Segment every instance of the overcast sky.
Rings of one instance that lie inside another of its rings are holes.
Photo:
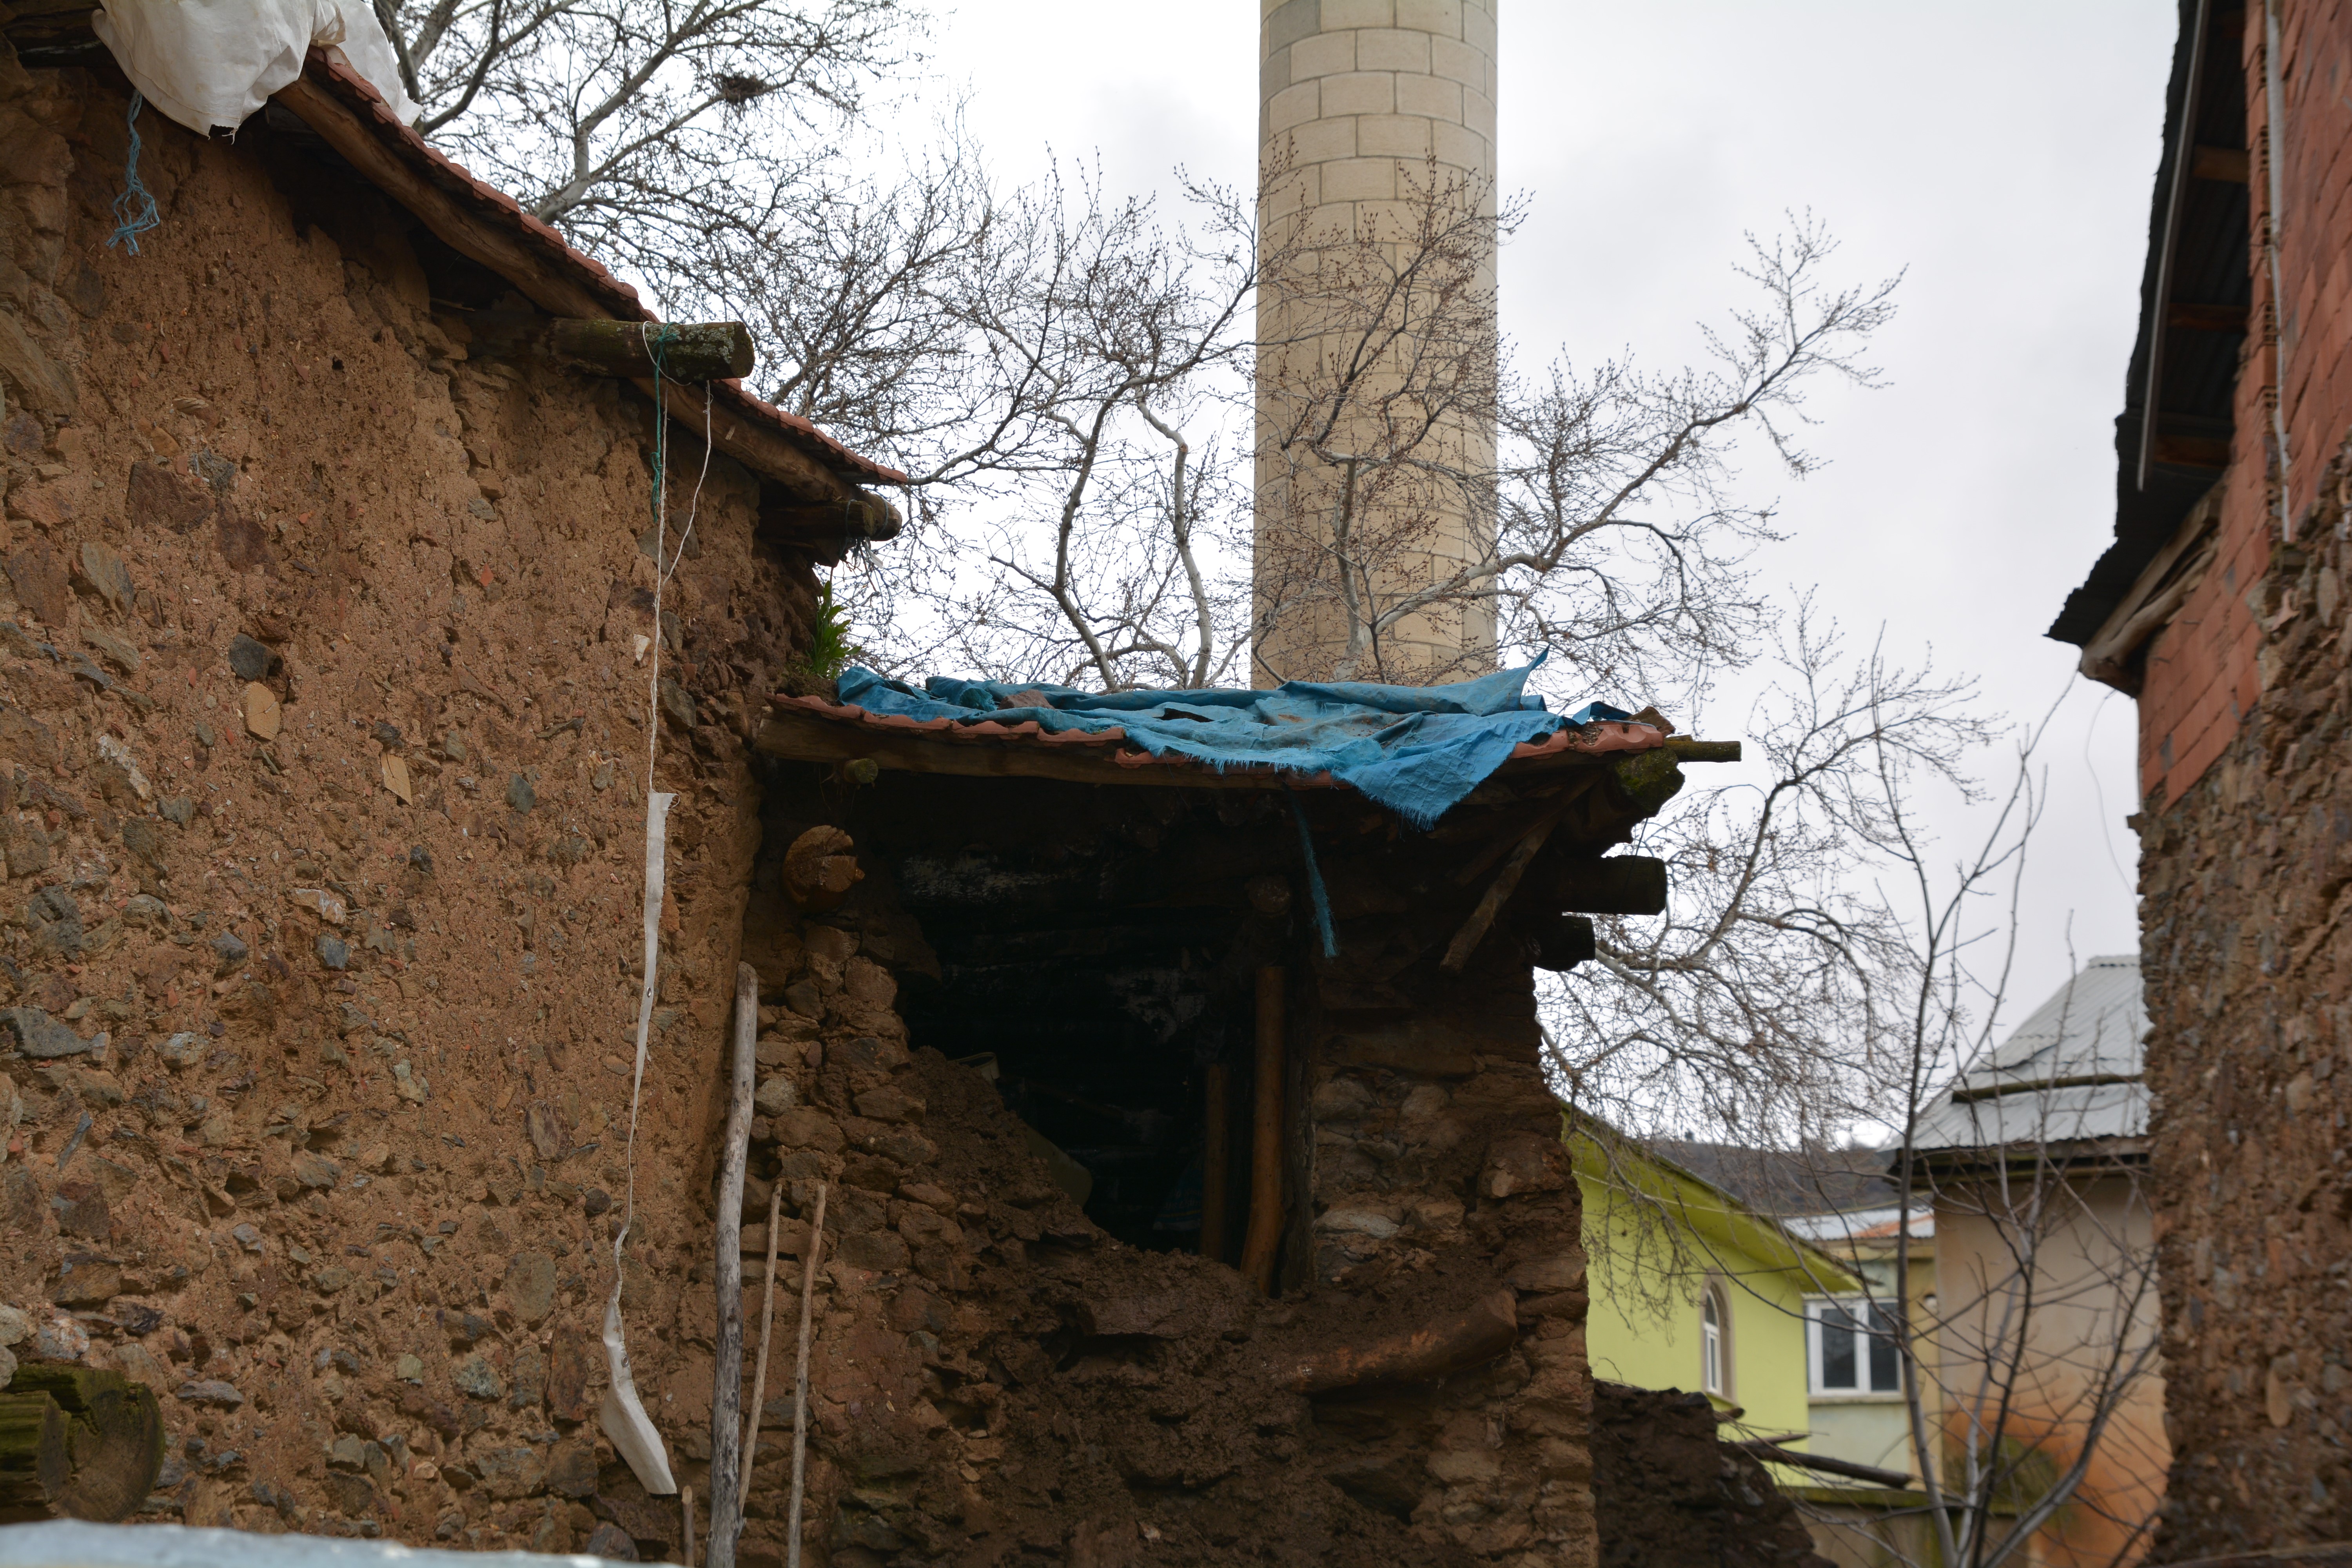
[[[1780,502],[1792,538],[1759,563],[1781,585],[1812,588],[1847,628],[1982,679],[1990,706],[2023,718],[2066,696],[2044,752],[2053,801],[2034,848],[2018,971],[2004,1017],[2017,1021],[2066,977],[2068,955],[2134,951],[2134,708],[2124,697],[2072,678],[2075,652],[2040,635],[2111,535],[2113,436],[2134,320],[2175,12],[2160,0],[1947,4],[1504,2],[1499,146],[1503,187],[1532,196],[1533,216],[1502,266],[1504,328],[1524,356],[1592,359],[1631,348],[1662,368],[1696,354],[1696,323],[1736,303],[1743,231],[1769,232],[1807,208],[1839,235],[1854,277],[1905,271],[1900,316],[1877,346],[1885,391],[1821,395],[1812,447],[1831,466],[1801,485],[1758,464],[1748,468],[1742,499]],[[1243,186],[1254,180],[1257,6],[1246,0],[1171,8],[1053,0],[992,0],[945,15],[932,37],[934,69],[970,91],[971,125],[1006,180],[1034,174],[1046,152],[1100,156],[1112,191],[1164,187],[1175,164]],[[1705,717],[1707,733],[1736,732],[1742,712],[1731,703]],[[1955,850],[1969,825],[1944,821]]]

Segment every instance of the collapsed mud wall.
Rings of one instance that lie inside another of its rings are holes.
[[[1813,1563],[1802,1525],[1757,1463],[1717,1443],[1707,1402],[1618,1388],[1598,1426],[1582,1349],[1584,1285],[1577,1201],[1530,1047],[1528,995],[1474,968],[1455,991],[1405,975],[1422,1003],[1452,1010],[1425,1037],[1403,1043],[1355,1006],[1336,966],[1297,985],[1304,1140],[1311,1148],[1305,1266],[1277,1300],[1260,1298],[1222,1262],[1119,1242],[1083,1213],[1007,1108],[990,1056],[958,1064],[910,1036],[904,1018],[940,1019],[937,998],[908,1005],[901,991],[959,984],[958,945],[933,946],[895,896],[889,858],[807,818],[816,809],[858,818],[852,784],[782,779],[768,794],[768,830],[744,946],[764,982],[750,1214],[765,1214],[772,1182],[781,1184],[778,1366],[785,1365],[817,1182],[830,1182],[812,1374],[813,1452],[803,1534],[810,1559],[837,1565],[1031,1560],[1085,1564],[1234,1562],[1522,1565],[1608,1563]],[[756,1565],[781,1559],[789,1499],[789,1383],[769,1385],[740,1558]],[[857,889],[848,907],[809,918],[785,889]],[[746,1233],[746,1321],[759,1321],[761,1225]],[[707,1367],[710,1310],[698,1306],[679,1320]],[[960,826],[976,837],[1004,816],[980,812]],[[1053,814],[1082,845],[1083,812]],[[1065,870],[1081,883],[1097,875],[1082,856]],[[1017,886],[1000,867],[977,880]]]
[[[2220,760],[2177,799],[2149,798],[2139,816],[2144,969],[2151,1028],[2146,1071],[2154,1092],[2152,1194],[2159,1251],[2167,1429],[2174,1456],[2157,1561],[2352,1536],[2352,1312],[2342,1285],[2352,1248],[2352,1161],[2345,1132],[2352,1080],[2352,945],[2344,920],[2352,877],[2352,788],[2347,788],[2346,581],[2352,563],[2341,529],[2310,522],[2299,546],[2271,541],[2263,574],[2238,586],[2258,624],[2260,696]],[[2352,467],[2339,452],[2316,488],[2330,515],[2342,509]]]
[[[1293,1177],[1299,1223],[1278,1300],[1259,1298],[1223,1262],[1114,1240],[1057,1185],[991,1079],[908,1036],[902,984],[928,992],[911,1016],[970,1026],[938,994],[943,960],[893,893],[889,858],[839,838],[865,879],[849,908],[806,919],[783,889],[818,879],[782,863],[813,820],[828,815],[875,826],[846,781],[779,773],[744,949],[763,977],[761,1100],[748,1214],[764,1213],[766,1178],[784,1183],[785,1255],[801,1256],[816,1180],[834,1181],[814,1384],[817,1453],[805,1532],[835,1563],[982,1560],[1037,1552],[1072,1562],[1591,1563],[1596,1550],[1583,1434],[1590,1388],[1581,1356],[1582,1276],[1575,1194],[1535,1060],[1525,967],[1499,1008],[1524,1014],[1506,1062],[1499,1030],[1481,1024],[1497,977],[1476,972],[1460,982],[1449,1051],[1330,1039],[1311,975],[1293,984]],[[782,1552],[788,1400],[772,1386],[743,1550],[753,1563]],[[1092,818],[1074,799],[1045,812],[1070,850],[1059,876],[1078,887],[1104,880],[1084,856]],[[1171,854],[1179,804],[1114,791],[1105,821],[1158,823]],[[1013,813],[987,808],[942,830],[977,841]],[[947,984],[971,984],[955,945],[945,945]]]
[[[1591,1433],[1596,1501],[1601,1521],[1601,1568],[1826,1568],[1801,1519],[1757,1458],[1719,1441],[1717,1415],[1704,1394],[1648,1390],[1603,1382],[1595,1384]]]
[[[650,1549],[676,1540],[676,1506],[650,1506],[592,1435],[604,1358],[593,1349],[623,1183],[641,889],[647,696],[635,638],[670,644],[660,785],[674,792],[666,963],[643,1120],[626,1310],[642,1386],[674,1443],[690,1427],[669,1395],[694,1385],[672,1332],[706,1227],[686,1193],[709,1138],[723,1014],[758,828],[740,717],[804,639],[814,585],[805,563],[757,544],[753,478],[722,457],[710,463],[695,532],[657,628],[650,615],[649,405],[631,388],[530,365],[467,323],[530,311],[320,153],[256,122],[228,146],[142,116],[141,172],[163,219],[133,253],[106,245],[127,151],[125,89],[84,70],[26,70],[0,46],[0,434],[8,532],[0,574],[0,1339],[7,1354],[115,1365],[163,1390],[172,1446],[147,1517],[547,1549],[577,1546],[603,1517]]]

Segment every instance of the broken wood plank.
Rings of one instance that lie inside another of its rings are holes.
[[[1429,1383],[1496,1359],[1508,1352],[1518,1337],[1516,1295],[1507,1289],[1488,1293],[1465,1310],[1410,1331],[1360,1344],[1333,1346],[1300,1358],[1276,1371],[1282,1384],[1295,1393],[1312,1394],[1374,1384]]]
[[[765,1401],[776,1290],[776,1268],[781,1228],[781,1202],[785,1182],[780,1177],[771,1183],[771,1202],[766,1231],[766,1258],[761,1328],[752,1384],[752,1395],[746,1419],[741,1452],[743,1480],[738,1490],[735,1529],[740,1534],[751,1477],[757,1466],[757,1438]]]
[[[752,342],[744,322],[654,322],[591,318],[562,318],[549,325],[546,352],[563,363],[597,374],[622,377],[648,377],[656,370],[673,381],[696,382],[750,374],[756,359]]]
[[[1449,974],[1460,974],[1517,887],[1530,860],[1543,846],[1561,817],[1557,808],[1543,816],[1523,835],[1441,960],[1440,969]]]

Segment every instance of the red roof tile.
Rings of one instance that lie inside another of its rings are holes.
[[[970,723],[945,718],[924,720],[874,711],[818,698],[775,695],[770,701],[781,713],[827,720],[842,726],[903,739],[924,738],[948,746],[1000,747],[1008,742],[1100,752],[1121,769],[1215,773],[1206,763],[1179,755],[1156,756],[1126,745],[1127,731],[1116,726],[1097,731],[1047,731],[1033,719],[1011,725],[988,720]],[[1543,741],[1516,745],[1502,769],[1548,759],[1653,750],[1666,743],[1665,733],[1650,725],[1628,721],[1597,721],[1580,728],[1566,726]],[[1340,787],[1328,772],[1286,776],[1286,783],[1301,787]],[[1260,772],[1255,769],[1229,768],[1223,774]]]

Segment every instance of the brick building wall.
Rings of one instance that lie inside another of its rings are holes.
[[[2252,211],[2248,261],[2253,290],[2210,567],[2148,649],[2140,721],[2143,950],[2151,1026],[2147,1070],[2157,1097],[2155,1177],[2172,1474],[2155,1561],[2352,1537],[2352,1312],[2344,1280],[2352,1247],[2352,1168],[2346,1149],[2352,1017],[2352,742],[2344,720],[2352,679],[2343,590],[2351,498],[2344,453],[2352,408],[2352,9],[2336,0],[2282,0],[2273,29],[2255,7],[2234,40],[2246,87]],[[2284,505],[2273,398],[2286,429]],[[2273,47],[2281,124],[2267,122]],[[2277,239],[2275,312],[2267,237]]]

